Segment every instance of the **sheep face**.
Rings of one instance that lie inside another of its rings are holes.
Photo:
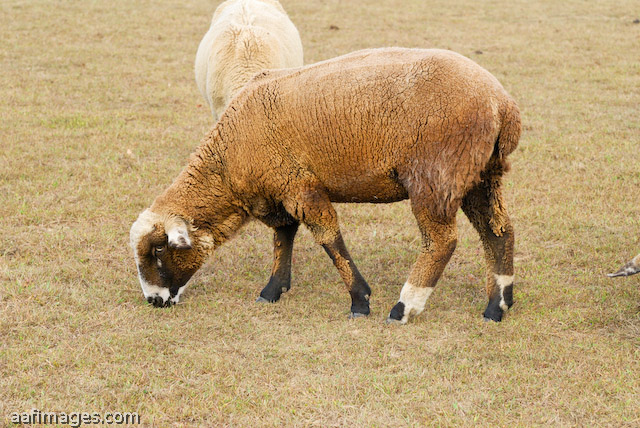
[[[157,307],[166,307],[177,303],[189,280],[202,264],[204,258],[199,250],[193,247],[188,224],[181,217],[169,216],[162,216],[146,209],[138,218],[131,228],[130,235],[130,243],[133,250],[143,294],[148,302]]]

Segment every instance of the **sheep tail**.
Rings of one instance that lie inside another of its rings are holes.
[[[509,170],[510,165],[506,158],[511,153],[515,150],[518,144],[521,133],[521,123],[519,110],[514,101],[510,100],[503,107],[500,112],[502,118],[500,132],[496,142],[494,152],[489,161],[487,168],[481,176],[483,184],[486,189],[490,210],[490,216],[489,223],[493,232],[497,236],[502,236],[510,226],[510,222],[502,194],[502,176]]]
[[[508,168],[506,161],[506,157],[516,149],[521,135],[521,121],[519,109],[514,101],[508,98],[508,101],[503,104],[500,110],[501,122],[501,126],[498,138],[497,137],[496,148],[494,154],[499,160],[505,162],[505,166]]]
[[[489,205],[489,224],[493,232],[497,236],[501,236],[506,232],[510,222],[504,200],[502,195],[501,186],[502,177],[498,175],[492,175],[485,180],[485,185],[488,191],[487,194]]]

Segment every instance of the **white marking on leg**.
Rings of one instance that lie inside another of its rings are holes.
[[[503,311],[507,311],[509,308],[504,299],[504,289],[509,286],[512,286],[514,281],[514,275],[502,275],[494,274],[495,279],[496,283],[499,287],[500,291],[500,307]]]
[[[399,301],[404,304],[404,313],[401,322],[405,324],[410,316],[414,316],[420,314],[424,309],[427,300],[433,291],[434,287],[417,287],[406,281],[401,291]]]

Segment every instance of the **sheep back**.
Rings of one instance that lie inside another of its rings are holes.
[[[210,28],[200,43],[196,56],[195,69],[196,80],[199,90],[210,106],[215,119],[222,113],[230,100],[251,77],[263,69],[297,67],[303,64],[302,44],[297,30],[280,4],[274,0],[228,0],[220,5],[215,11]]]
[[[388,48],[361,51],[312,65],[290,70],[266,71],[256,76],[232,102],[212,132],[209,143],[220,146],[217,150],[224,155],[229,184],[239,197],[247,199],[265,197],[270,200],[283,200],[301,182],[313,182],[322,186],[334,202],[392,202],[409,197],[433,206],[434,211],[444,216],[455,214],[465,194],[481,180],[495,181],[497,187],[501,176],[508,168],[506,157],[517,145],[520,134],[520,118],[517,106],[499,82],[487,71],[469,59],[451,51]]]

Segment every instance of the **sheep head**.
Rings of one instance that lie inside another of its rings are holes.
[[[137,267],[139,279],[145,299],[156,307],[165,307],[177,303],[189,280],[200,267],[208,255],[209,243],[205,236],[196,236],[195,229],[184,219],[178,216],[158,214],[148,209],[141,213],[132,226],[130,232],[130,241]]]

